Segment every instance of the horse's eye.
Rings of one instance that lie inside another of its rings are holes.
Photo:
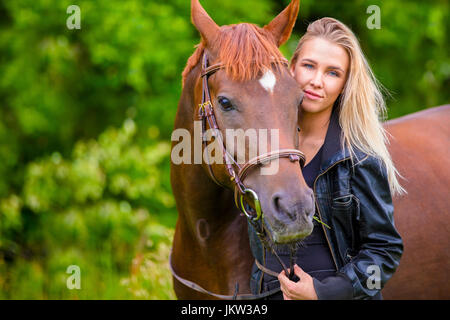
[[[218,101],[221,107],[224,111],[229,111],[234,109],[234,108],[231,102],[228,98],[220,96],[218,97]]]

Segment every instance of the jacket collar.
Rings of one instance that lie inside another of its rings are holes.
[[[332,113],[330,117],[330,120],[323,146],[321,158],[320,172],[322,172],[336,163],[346,158],[350,157],[350,152],[346,146],[342,150],[341,143],[342,129],[339,122],[339,113],[340,107],[337,103],[333,107]],[[354,150],[359,161],[364,155],[364,154],[358,150]]]

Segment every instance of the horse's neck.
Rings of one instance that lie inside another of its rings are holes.
[[[231,293],[235,283],[239,282],[242,293],[247,288],[249,280],[249,272],[252,259],[249,248],[245,217],[240,216],[234,205],[232,192],[219,187],[212,182],[200,165],[185,166],[183,181],[175,190],[179,215],[174,240],[173,250],[174,254],[174,266],[185,278],[198,283],[208,290],[224,293]]]
[[[176,193],[177,203],[179,206],[179,213],[183,216],[191,231],[196,231],[199,219],[207,221],[211,233],[216,233],[222,230],[224,226],[231,223],[239,215],[234,205],[233,193],[231,190],[225,189],[215,184],[207,174],[202,166],[198,164],[185,165],[181,168],[172,167],[174,177],[178,177],[177,180],[181,183],[174,187]],[[202,237],[207,237],[204,233]]]
[[[172,187],[176,200],[179,215],[174,240],[173,250],[174,254],[173,259],[176,270],[180,270],[182,276],[205,285],[210,290],[218,290],[222,292],[228,292],[234,285],[234,281],[239,281],[241,288],[245,289],[248,283],[249,267],[252,261],[248,243],[247,228],[245,217],[241,216],[234,205],[233,192],[216,185],[207,174],[201,164],[188,164],[186,165],[172,165],[171,171]],[[188,128],[192,134],[192,130],[193,108],[194,100],[192,96],[193,84],[186,84],[180,101],[175,128]]]

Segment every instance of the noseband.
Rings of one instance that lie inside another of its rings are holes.
[[[234,183],[234,197],[236,206],[247,218],[249,222],[255,229],[258,236],[264,245],[269,247],[275,255],[287,275],[288,275],[287,268],[277,254],[264,238],[264,229],[262,221],[263,213],[257,193],[253,190],[245,186],[244,180],[252,170],[273,160],[281,158],[288,158],[292,162],[298,161],[302,168],[305,162],[305,156],[301,151],[294,149],[283,149],[272,151],[256,156],[241,166],[235,161],[233,156],[227,151],[220,134],[214,136],[219,142],[223,149],[223,159],[229,178]],[[210,76],[219,70],[224,68],[223,64],[219,63],[208,66],[208,57],[204,51],[202,62],[202,100],[197,112],[197,119],[202,120],[202,140],[203,148],[207,148],[207,140],[205,136],[207,125],[216,132],[219,133],[219,129],[214,112],[209,89],[208,80]],[[279,287],[257,295],[247,294],[238,294],[238,284],[236,284],[235,295],[222,295],[211,292],[201,287],[197,284],[181,277],[173,270],[170,253],[169,260],[169,266],[174,277],[186,286],[194,290],[222,299],[254,300],[264,298],[272,295],[280,291]],[[210,177],[216,184],[227,189],[227,186],[220,182],[214,174],[211,162],[208,157],[207,167]],[[253,200],[255,214],[248,212],[244,203],[245,196],[250,196]],[[289,278],[293,278],[293,263],[295,253],[291,251],[290,262],[291,260]],[[277,274],[261,265],[255,260],[260,269],[276,277]],[[288,61],[283,61],[286,66]]]

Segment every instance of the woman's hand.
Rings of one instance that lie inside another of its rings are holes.
[[[298,265],[294,265],[294,273],[301,279],[297,282],[292,282],[285,274],[283,270],[278,276],[283,294],[283,298],[286,300],[318,300],[313,284],[313,278],[308,274],[301,269]]]

